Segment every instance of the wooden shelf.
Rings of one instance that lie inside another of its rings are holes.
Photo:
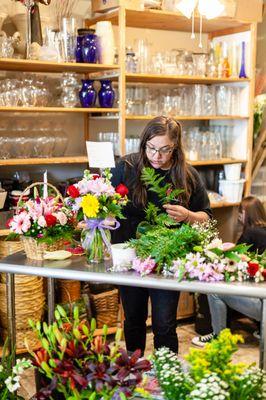
[[[0,166],[25,165],[38,165],[59,164],[73,164],[84,163],[88,163],[88,159],[87,156],[67,156],[63,157],[58,157],[36,158],[28,158],[24,159],[20,158],[16,159],[5,159],[7,160],[1,159],[0,162]]]
[[[246,116],[242,116],[238,115],[239,116],[231,115],[211,116],[212,115],[202,116],[187,116],[178,115],[172,117],[174,118],[181,121],[192,120],[228,120],[228,119],[232,120],[236,119],[239,120],[243,119],[247,119],[250,117]],[[156,115],[126,115],[126,119],[129,120],[150,120],[156,117],[154,116]]]
[[[215,209],[218,208],[232,207],[239,206],[240,204],[240,202],[233,203],[225,202],[220,202],[218,203],[211,203],[211,208]]]
[[[248,78],[214,78],[198,76],[185,76],[175,75],[155,74],[133,73],[126,73],[126,82],[153,83],[178,84],[180,83],[195,84],[212,84],[231,83],[248,82],[251,80]]]
[[[83,114],[90,113],[118,113],[120,109],[116,108],[82,108],[78,107],[74,108],[54,107],[9,107],[4,106],[0,107],[0,112],[38,112],[67,113],[85,113]]]
[[[225,158],[220,158],[222,159],[212,160],[204,160],[192,161],[188,160],[187,162],[193,166],[203,166],[220,165],[230,164],[241,163],[246,163],[247,161],[242,159],[238,160],[237,159]]]
[[[118,70],[120,66],[116,65],[95,64],[83,63],[71,63],[67,62],[65,63],[61,63],[45,61],[34,60],[16,59],[12,59],[0,58],[0,70],[16,71],[37,72],[48,72],[52,73],[71,72],[81,73],[81,74],[111,70]]]
[[[191,20],[187,18],[180,13],[176,12],[170,12],[158,10],[149,10],[139,11],[126,9],[126,26],[131,27],[147,29],[178,31],[191,32]],[[204,19],[203,28],[203,32],[206,33],[215,32],[221,30],[235,28],[235,29],[248,28],[250,24],[227,17],[219,17],[221,18],[209,19],[211,20]],[[89,27],[96,24],[96,22],[103,20],[111,21],[113,25],[118,25],[118,10],[116,10],[86,21],[86,26]],[[195,16],[195,31],[199,31],[199,17]]]

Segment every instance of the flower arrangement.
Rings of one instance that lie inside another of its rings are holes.
[[[121,184],[114,188],[111,183],[111,174],[109,169],[105,169],[102,176],[91,174],[89,170],[85,170],[83,179],[75,184],[68,187],[67,192],[69,196],[66,200],[66,203],[74,213],[75,212],[79,221],[85,220],[85,228],[82,235],[82,244],[87,253],[88,260],[98,262],[110,256],[110,230],[117,229],[120,225],[116,218],[123,218],[122,209],[127,203],[127,199],[128,190],[126,186]]]
[[[239,335],[232,335],[229,329],[224,329],[216,339],[206,345],[204,349],[190,349],[189,354],[185,357],[189,363],[189,370],[185,371],[177,355],[166,348],[162,348],[156,351],[154,357],[154,365],[156,374],[165,399],[168,400],[181,399],[198,400],[202,399],[209,400],[255,400],[264,399],[266,394],[266,372],[250,365],[246,365],[242,363],[232,364],[232,356],[237,350],[237,343],[242,343],[244,339]]]
[[[248,251],[249,247],[244,244],[224,243],[219,239],[215,221],[209,220],[203,224],[196,223],[191,226],[187,224],[180,225],[174,221],[165,213],[161,213],[158,207],[148,203],[146,211],[146,221],[138,226],[138,237],[129,241],[129,246],[135,248],[137,257],[132,263],[131,267],[143,276],[154,272],[161,273],[166,276],[173,276],[179,280],[186,279],[191,279],[209,282],[220,281],[243,281],[251,278],[256,282],[263,281],[266,274],[266,253],[259,255]],[[177,189],[172,190],[167,184],[164,188],[160,186],[162,179],[155,171],[149,168],[144,168],[142,178],[148,189],[157,193],[162,202],[177,201],[181,190]]]
[[[62,398],[75,400],[86,399],[97,400],[101,399],[110,400],[124,400],[132,396],[137,386],[142,380],[142,372],[150,370],[150,362],[140,358],[140,351],[136,351],[130,356],[119,345],[121,330],[117,331],[115,342],[111,345],[107,344],[106,337],[108,328],[105,324],[103,328],[103,336],[94,337],[96,323],[93,318],[89,323],[85,320],[80,320],[78,308],[73,309],[73,318],[69,318],[62,306],[57,306],[55,313],[55,322],[49,326],[44,322],[36,324],[30,321],[31,326],[37,333],[42,346],[38,351],[32,353],[33,363],[46,379],[46,385],[35,395],[35,399],[52,399],[57,393],[62,394]]]
[[[53,244],[55,241],[63,238],[67,240],[71,239],[75,226],[74,214],[60,201],[58,197],[52,197],[42,198],[38,196],[36,198],[30,199],[24,203],[19,203],[19,212],[7,222],[12,233],[16,235],[21,235],[25,237],[30,237],[36,239],[37,242],[42,243]]]
[[[20,384],[21,376],[24,370],[32,366],[31,360],[26,360],[25,358],[16,360],[16,364],[12,367],[13,354],[7,354],[7,346],[8,342],[6,339],[3,349],[0,366],[0,396],[1,400],[9,400],[22,399],[22,397],[18,396],[15,392],[20,388]]]
[[[255,141],[257,137],[261,128],[262,123],[263,119],[263,116],[266,104],[266,93],[262,93],[264,94],[257,95],[254,100],[254,116],[253,131],[253,135]]]

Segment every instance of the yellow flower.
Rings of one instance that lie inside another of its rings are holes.
[[[97,198],[92,195],[88,194],[87,195],[83,197],[81,202],[81,206],[85,215],[89,218],[93,218],[97,217],[97,214],[99,210],[99,202]]]

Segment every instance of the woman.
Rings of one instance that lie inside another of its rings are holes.
[[[262,304],[260,299],[256,298],[252,298],[235,296],[209,295],[208,299],[210,310],[212,323],[213,333],[203,336],[193,338],[192,343],[198,346],[202,347],[220,333],[220,331],[226,328],[227,316],[227,306],[257,321],[261,321],[261,308]],[[245,243],[251,246],[249,250],[260,254],[264,252],[266,248],[266,213],[262,203],[259,199],[253,196],[248,196],[242,200],[239,211],[239,219],[243,226],[242,234],[237,243]],[[258,338],[258,333],[254,331],[254,336]]]
[[[181,138],[181,125],[173,119],[161,116],[155,118],[148,123],[141,136],[139,153],[129,155],[123,158],[113,171],[112,184],[116,186],[122,183],[128,187],[130,201],[124,212],[126,219],[121,221],[121,227],[113,233],[112,243],[123,242],[135,237],[138,224],[146,218],[144,210],[148,202],[152,202],[166,212],[176,221],[190,223],[206,221],[211,215],[210,205],[206,191],[197,172],[186,163]],[[154,348],[165,346],[178,353],[178,341],[176,331],[176,316],[179,292],[123,286],[119,289],[125,314],[124,330],[127,349],[130,353],[140,348],[144,353],[146,338],[146,321],[148,313],[148,298],[151,297],[152,313],[152,328],[154,335]],[[153,167],[157,173],[164,177],[163,184],[170,183],[176,188],[183,188],[184,192],[180,196],[178,205],[167,204],[163,206],[155,193],[148,191],[141,180],[141,173],[144,167]]]

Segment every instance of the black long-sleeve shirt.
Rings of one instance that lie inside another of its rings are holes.
[[[112,183],[115,187],[121,183],[127,186],[129,190],[128,196],[130,201],[124,209],[123,212],[125,219],[119,221],[121,224],[120,228],[112,232],[112,243],[118,243],[123,242],[135,237],[138,224],[145,219],[145,213],[143,208],[135,206],[132,201],[132,196],[133,190],[136,184],[137,175],[136,174],[136,166],[137,154],[130,154],[122,159],[118,164],[117,167],[112,170]],[[204,211],[210,216],[212,216],[209,199],[205,188],[198,173],[193,167],[188,167],[190,168],[194,178],[194,188],[190,197],[188,205],[188,209],[194,212],[200,211]],[[163,211],[162,204],[157,194],[149,191],[147,193],[147,203],[151,202]],[[169,170],[156,169],[156,173],[164,177],[164,184],[170,183],[172,182]]]
[[[260,254],[264,252],[266,248],[266,226],[264,227],[254,226],[256,227],[251,227],[244,230],[238,241],[238,243],[245,243],[249,245],[252,245],[249,250],[250,251],[256,251]]]

